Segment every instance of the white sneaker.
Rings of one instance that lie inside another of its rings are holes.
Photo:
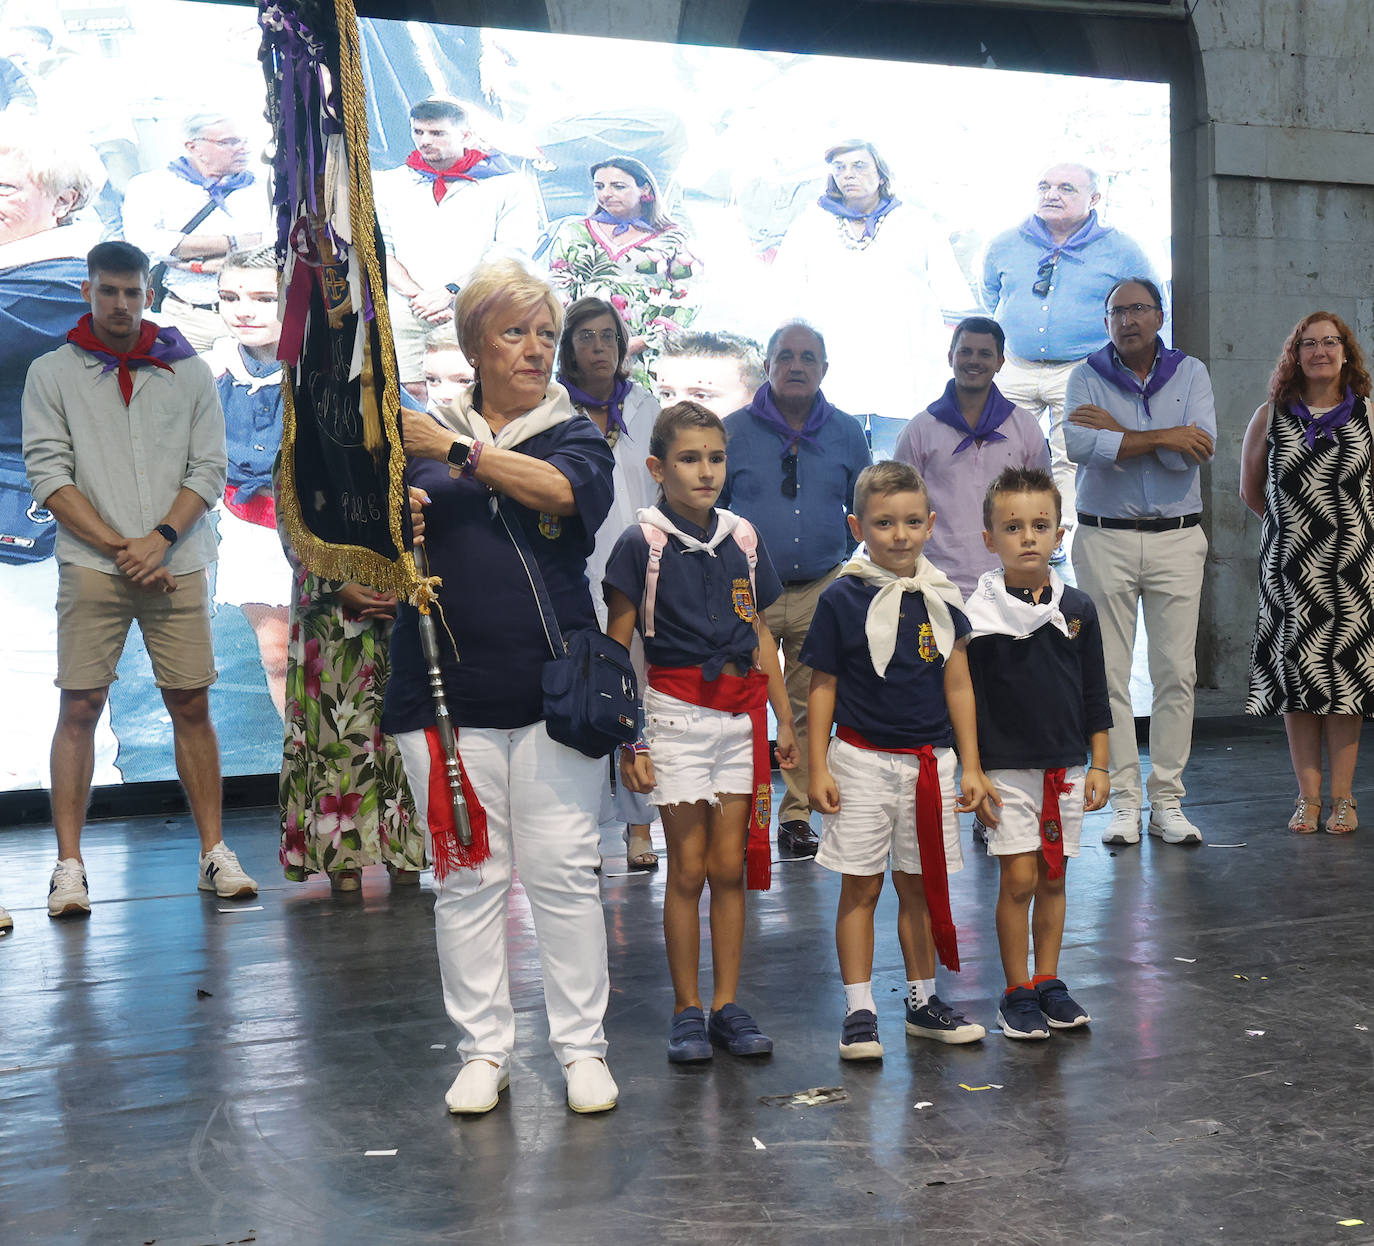
[[[1148,826],[1149,833],[1163,839],[1165,843],[1180,844],[1190,843],[1202,844],[1202,836],[1200,831],[1183,813],[1178,804],[1170,804],[1161,806],[1152,806]]]
[[[199,857],[198,889],[208,891],[213,890],[219,898],[253,897],[257,894],[257,883],[241,868],[236,855],[221,841]]]
[[[1141,812],[1139,808],[1130,807],[1114,808],[1111,821],[1102,834],[1102,843],[1107,844],[1138,844],[1140,840],[1140,828]]]
[[[590,1057],[576,1060],[563,1068],[567,1084],[567,1105],[576,1113],[587,1114],[607,1111],[615,1106],[618,1098],[618,1088],[604,1060]]]
[[[74,914],[89,913],[91,908],[86,875],[83,863],[75,858],[58,859],[51,877],[48,901],[48,911],[51,918]]]
[[[0,935],[7,933],[13,929],[13,920],[10,914],[0,905]]]
[[[509,1068],[500,1068],[481,1058],[465,1063],[444,1097],[450,1114],[476,1115],[488,1112],[497,1105],[499,1093],[509,1086]]]

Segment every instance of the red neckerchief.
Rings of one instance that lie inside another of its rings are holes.
[[[769,837],[771,810],[771,771],[767,724],[768,689],[767,677],[756,667],[742,677],[723,672],[714,680],[704,680],[701,667],[670,668],[650,665],[647,674],[650,687],[687,703],[732,713],[746,713],[750,715],[753,737],[754,791],[746,852],[746,881],[748,890],[769,890],[771,885],[771,848]]]
[[[437,169],[430,165],[417,150],[411,152],[406,161],[407,167],[433,179],[433,193],[436,204],[441,202],[448,190],[446,179],[459,179],[473,181],[478,180],[469,176],[467,171],[490,156],[489,152],[473,149],[465,149],[462,155],[444,170]]]
[[[950,907],[948,887],[948,872],[944,846],[944,808],[937,763],[932,746],[879,749],[851,727],[837,724],[836,738],[859,749],[917,756],[920,760],[916,789],[916,824],[922,883],[931,922],[933,940],[940,960],[950,971],[959,971],[957,935]]]
[[[95,335],[91,313],[87,312],[67,335],[67,341],[118,366],[118,385],[126,407],[130,405],[133,387],[132,368],[150,364],[168,371],[175,371],[169,363],[148,353],[160,333],[160,327],[152,322],[144,320],[136,345],[128,352],[122,354],[111,349]]]

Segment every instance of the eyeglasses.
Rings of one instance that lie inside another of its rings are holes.
[[[1298,347],[1300,351],[1310,352],[1320,348],[1328,350],[1333,350],[1343,345],[1343,339],[1336,336],[1327,336],[1319,339],[1313,338],[1304,338],[1299,340]]]
[[[1108,316],[1113,319],[1120,320],[1139,318],[1148,312],[1160,310],[1159,305],[1136,303],[1128,305],[1115,306],[1108,308]]]
[[[1058,255],[1042,263],[1039,267],[1036,274],[1037,280],[1032,286],[1032,293],[1038,297],[1043,297],[1048,294],[1057,265]]]
[[[231,137],[218,139],[199,136],[195,141],[209,143],[224,148],[239,148],[248,146],[248,140],[241,137]]]
[[[618,335],[614,329],[608,329],[597,332],[589,329],[585,329],[574,332],[574,340],[576,344],[586,346],[594,344],[598,342],[609,347],[615,347],[618,342]]]
[[[783,496],[790,499],[795,499],[798,493],[798,455],[795,451],[783,456],[781,460],[783,475],[781,489]]]

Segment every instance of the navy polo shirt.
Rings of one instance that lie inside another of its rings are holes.
[[[1009,768],[1052,769],[1083,764],[1091,734],[1112,727],[1097,608],[1089,595],[1066,585],[1059,604],[1070,631],[1069,637],[1047,623],[1022,640],[1004,635],[983,635],[969,641],[968,654],[977,707],[980,760],[984,769]]]
[[[669,536],[661,558],[654,608],[655,637],[643,639],[647,662],[668,667],[702,666],[705,679],[715,679],[728,661],[749,668],[758,641],[754,626],[755,611],[769,607],[781,594],[781,585],[761,538],[758,545],[755,578],[758,602],[751,600],[748,557],[731,535],[709,552],[688,550],[676,537]],[[638,524],[628,528],[617,541],[608,560],[603,585],[621,591],[641,612],[650,547]],[[720,520],[716,512],[709,531],[692,524],[660,502],[658,508],[682,530],[703,541],[713,535]],[[636,624],[643,631],[642,616]]]
[[[425,547],[433,574],[443,578],[439,596],[444,615],[438,629],[442,671],[449,711],[458,726],[516,729],[543,718],[542,667],[553,657],[533,589],[517,551],[499,516],[492,513],[490,489],[475,479],[451,476],[447,466],[427,459],[410,459],[407,466],[407,480],[427,491]],[[608,514],[612,498],[612,452],[591,420],[579,414],[512,448],[556,467],[572,485],[576,511],[567,517],[542,514],[503,496],[498,503],[508,522],[522,524],[563,633],[598,626],[584,569],[598,528]],[[419,614],[412,606],[401,604],[392,633],[392,667],[385,698],[383,729],[392,734],[434,725],[434,711],[419,636]],[[456,640],[459,660],[455,660],[448,633]]]
[[[816,444],[798,442],[797,491],[793,498],[784,497],[782,458],[787,447],[775,430],[746,408],[729,415],[724,421],[727,437],[726,484],[719,503],[751,520],[768,547],[781,578],[789,583],[819,579],[845,560],[855,547],[845,516],[853,510],[853,487],[860,472],[872,462],[863,426],[854,416],[835,410],[816,435]]]
[[[835,723],[853,729],[879,749],[953,746],[953,733],[944,693],[944,658],[937,652],[925,600],[919,593],[903,593],[896,648],[883,678],[874,671],[865,631],[868,608],[881,586],[850,576],[840,576],[821,593],[800,656],[801,664],[837,677]],[[962,611],[950,607],[956,637],[965,637],[971,628]]]

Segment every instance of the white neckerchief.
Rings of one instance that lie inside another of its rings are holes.
[[[882,585],[869,604],[864,626],[874,670],[882,678],[895,652],[902,596],[907,592],[919,593],[924,600],[938,651],[945,659],[951,654],[955,640],[954,626],[949,606],[963,607],[963,599],[956,585],[922,554],[917,560],[913,577],[901,577],[863,557],[852,557],[839,572],[840,576],[855,576],[866,583]]]
[[[508,423],[495,436],[486,420],[472,407],[473,386],[463,387],[453,404],[435,407],[435,416],[459,433],[465,433],[475,439],[508,450],[572,418],[576,413],[566,390],[557,382],[550,382],[539,405]]]
[[[250,395],[257,393],[261,389],[270,386],[279,386],[282,379],[282,371],[280,367],[275,371],[261,377],[254,376],[248,370],[237,340],[232,337],[223,337],[216,340],[204,357],[216,377],[227,373],[236,385],[246,386]]]
[[[637,522],[646,523],[678,539],[688,551],[701,551],[712,557],[716,556],[716,548],[732,534],[740,518],[730,510],[716,509],[714,513],[717,519],[715,530],[707,540],[703,541],[682,530],[656,506],[636,510]]]
[[[999,568],[982,575],[965,608],[971,626],[970,639],[984,635],[1005,635],[1024,640],[1043,625],[1050,624],[1068,638],[1070,630],[1060,607],[1065,585],[1053,567],[1048,571],[1052,597],[1049,602],[1034,604],[1011,594],[1006,588],[1004,569]]]

